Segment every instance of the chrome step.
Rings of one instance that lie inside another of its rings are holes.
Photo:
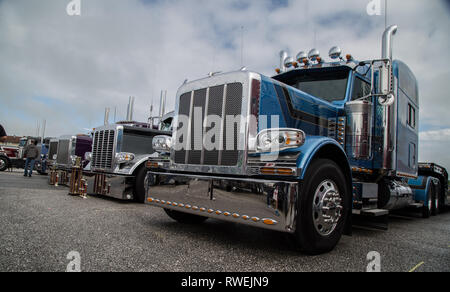
[[[390,215],[388,210],[380,209],[363,209],[361,210],[353,210],[353,215],[360,215],[365,216],[378,217]]]
[[[415,203],[408,205],[413,208],[421,208],[425,205],[422,203]]]

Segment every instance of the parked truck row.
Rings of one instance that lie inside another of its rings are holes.
[[[132,121],[133,99],[129,103],[127,121],[104,125],[95,129],[90,136],[69,136],[51,140],[49,144],[50,184],[67,183],[77,161],[81,160],[87,193],[140,202],[164,209],[168,216],[182,223],[198,223],[213,218],[289,233],[304,253],[319,254],[332,250],[344,234],[350,235],[354,216],[386,217],[393,211],[408,208],[418,210],[425,219],[444,210],[447,204],[448,174],[445,168],[434,163],[419,163],[419,93],[416,77],[406,64],[393,58],[392,41],[398,26],[390,26],[383,34],[381,58],[358,62],[350,53],[344,57],[339,47],[330,48],[328,63],[315,48],[307,53],[303,51],[294,58],[282,51],[280,55],[280,66],[272,77],[243,69],[235,72],[211,74],[206,78],[184,83],[177,91],[174,111],[166,115],[162,100],[157,124],[152,117],[146,124]]]
[[[49,184],[56,186],[62,185],[70,186],[72,173],[80,167],[76,163],[79,158],[82,170],[83,183],[79,183],[77,187],[86,189],[86,194],[104,196],[124,200],[133,200],[137,202],[144,203],[146,195],[145,190],[147,175],[146,163],[150,157],[158,155],[152,147],[153,137],[163,135],[171,135],[172,128],[173,112],[165,113],[165,108],[161,107],[158,117],[150,117],[147,122],[139,122],[133,121],[134,98],[130,98],[126,120],[111,124],[108,122],[109,118],[105,116],[105,124],[92,130],[91,135],[64,136],[50,140],[49,149],[49,159],[48,164],[50,169]],[[74,193],[83,193],[79,190],[73,190]]]

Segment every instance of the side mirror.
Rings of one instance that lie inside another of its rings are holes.
[[[378,99],[379,104],[383,106],[389,106],[393,105],[395,101],[395,97],[394,94],[390,93],[384,96],[380,96]]]

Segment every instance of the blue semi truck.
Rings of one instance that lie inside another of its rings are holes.
[[[226,74],[211,74],[208,78],[186,83],[178,90],[176,104],[173,136],[157,136],[153,141],[153,146],[162,156],[149,159],[146,203],[163,208],[171,218],[183,223],[201,223],[209,217],[289,233],[303,252],[311,254],[318,254],[330,251],[337,245],[342,235],[351,233],[353,214],[383,218],[392,211],[411,207],[421,210],[425,218],[436,214],[445,207],[448,175],[444,168],[432,163],[420,164],[418,160],[419,96],[416,78],[406,64],[392,58],[392,40],[397,31],[397,26],[391,26],[383,33],[382,58],[366,61],[357,61],[350,55],[343,56],[339,47],[333,47],[329,53],[330,61],[326,62],[315,48],[308,53],[300,52],[295,59],[282,51],[280,55],[280,66],[275,76],[269,77],[244,69]]]

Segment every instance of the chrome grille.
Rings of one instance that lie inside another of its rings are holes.
[[[204,126],[204,121],[207,116],[218,116],[222,119],[228,116],[236,116],[241,115],[243,94],[243,83],[231,83],[229,84],[200,89],[195,91],[186,93],[180,96],[178,115],[188,117],[190,124],[189,134],[185,138],[180,129],[188,125],[177,124],[177,134],[176,141],[184,146],[182,150],[175,151],[174,160],[176,164],[200,165],[215,166],[233,166],[237,165],[239,156],[238,144],[240,124],[234,127],[234,132],[227,134],[227,120],[222,125],[218,125],[221,129],[219,137],[214,138],[222,140],[222,149],[209,150],[205,149],[203,144],[204,134],[216,126],[208,127],[203,127],[202,133],[194,133],[195,123],[200,123]],[[226,140],[226,137],[233,137],[233,144]],[[227,150],[227,141],[233,148]],[[195,149],[195,145],[201,145],[201,150]],[[201,108],[201,112],[195,112],[194,108]]]
[[[57,161],[56,159],[57,164],[64,165],[68,164],[69,162],[69,152],[70,140],[60,140],[58,144]]]
[[[93,141],[92,154],[92,167],[102,169],[108,169],[112,168],[113,160],[114,150],[115,130],[103,130],[95,132]]]
[[[56,153],[57,155],[58,146],[58,142],[50,142],[49,148],[48,157],[49,160],[53,160],[53,157]]]

